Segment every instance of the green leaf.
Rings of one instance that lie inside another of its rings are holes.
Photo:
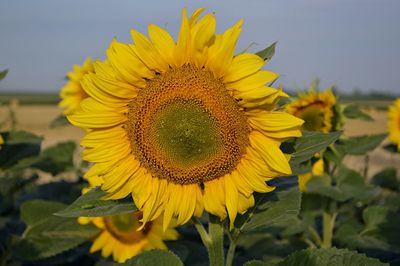
[[[365,222],[365,227],[360,234],[362,236],[369,236],[383,241],[396,248],[400,251],[400,214],[394,211],[387,207],[383,206],[370,206],[364,210],[363,214],[363,218]]]
[[[250,260],[252,261],[247,261],[247,262],[242,265],[244,266],[272,266],[273,264],[266,262],[258,260]]]
[[[151,266],[155,265],[160,266],[184,266],[183,262],[173,253],[169,251],[161,250],[153,250],[145,252],[144,252],[136,256],[132,259],[122,264],[117,264],[115,265],[136,266]]]
[[[335,176],[335,184],[333,185],[330,177],[325,175],[326,176],[316,176],[311,179],[306,185],[308,193],[312,193],[321,195],[326,196],[340,202],[343,202],[347,200],[352,199],[364,202],[368,202],[374,198],[378,193],[377,189],[367,184],[366,183],[363,177],[356,172],[350,169],[343,167],[341,167],[337,172]]]
[[[9,168],[17,163],[21,160],[33,156],[39,155],[42,138],[30,133],[23,131],[16,131],[14,132],[6,132],[1,134],[4,139],[4,143],[0,151],[0,168]]]
[[[27,260],[35,260],[48,258],[73,248],[95,237],[98,233],[99,229],[92,225],[82,225],[78,224],[76,219],[57,217],[51,214],[67,206],[61,203],[41,200],[32,200],[21,204],[21,215],[22,219],[26,224],[26,228],[22,236],[14,245],[12,249],[15,257]]]
[[[271,59],[274,55],[275,54],[275,50],[277,42],[275,42],[266,48],[256,53],[256,54],[262,58],[266,61],[272,60]]]
[[[318,132],[303,132],[303,136],[297,140],[294,147],[295,151],[292,155],[291,164],[298,164],[302,162],[306,161],[310,159],[317,153],[324,149],[337,140],[340,136],[342,132],[334,132],[326,134]]]
[[[298,189],[297,177],[281,177],[271,181],[269,185],[276,186],[276,188],[273,192],[267,193],[255,193],[255,206],[249,210],[243,215],[239,215],[235,222],[236,228],[243,232],[255,231],[262,230],[269,227],[278,225],[286,222],[295,219],[299,213],[301,201],[301,194]]]
[[[348,105],[344,108],[343,112],[344,116],[350,119],[357,119],[367,121],[374,121],[371,116],[370,116],[366,113],[360,110],[358,106],[356,105]]]
[[[73,167],[73,157],[76,146],[75,142],[71,141],[63,142],[56,145],[48,148],[43,151],[38,159],[38,161],[33,164],[32,167],[51,173],[55,175],[68,169]]]
[[[388,264],[383,263],[378,260],[374,258],[370,258],[362,254],[352,251],[345,249],[327,248],[329,249],[310,249],[298,251],[290,255],[281,262],[276,265],[279,266],[331,266],[335,265],[346,266],[383,266]]]
[[[0,74],[0,81],[4,79],[6,76],[8,72],[7,68],[6,70],[1,71]]]
[[[81,216],[90,217],[107,216],[125,213],[129,213],[138,210],[132,201],[126,201],[118,200],[120,201],[110,200],[101,200],[107,194],[99,188],[96,188],[82,195],[70,205],[64,209],[57,212],[55,215],[65,217],[79,217]]]
[[[58,116],[50,123],[49,127],[52,129],[64,126],[66,126],[70,125],[69,121],[67,119],[65,116],[65,115],[62,114]]]
[[[344,149],[345,154],[356,155],[364,155],[368,152],[373,150],[378,147],[385,138],[386,138],[387,134],[385,133],[386,134],[370,135],[352,137],[345,140],[343,140],[341,144],[338,144],[338,147]]]
[[[383,147],[386,151],[397,154],[400,152],[397,146],[397,145],[391,143],[389,144],[388,144]]]
[[[388,168],[384,169],[380,172],[374,175],[370,181],[371,183],[381,187],[384,188],[396,191],[400,191],[400,183],[397,177],[397,172],[395,168]]]

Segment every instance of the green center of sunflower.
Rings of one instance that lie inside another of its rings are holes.
[[[142,213],[138,212],[130,213],[110,216],[104,217],[104,223],[107,230],[110,234],[121,242],[126,243],[133,243],[138,242],[143,239],[149,230],[151,226],[151,222],[146,224],[146,227],[140,231],[136,230],[141,226],[141,222],[139,221],[142,217]]]
[[[305,121],[303,125],[303,129],[309,131],[322,131],[322,130],[324,126],[324,114],[321,110],[321,106],[311,105],[302,110],[300,115],[300,119],[301,118]]]
[[[155,114],[156,118],[152,134],[156,136],[157,146],[166,153],[166,154],[174,163],[183,167],[190,167],[195,166],[198,162],[206,160],[209,158],[221,148],[221,139],[218,133],[218,125],[208,112],[204,110],[194,102],[188,101],[177,101],[166,106],[159,112]]]
[[[245,151],[248,141],[249,129],[244,111],[240,109],[234,98],[229,94],[221,80],[215,79],[210,72],[188,65],[172,69],[148,81],[146,87],[141,90],[129,106],[128,119],[126,129],[131,142],[133,154],[152,175],[161,179],[166,179],[178,184],[201,184],[206,181],[221,177],[235,169]]]

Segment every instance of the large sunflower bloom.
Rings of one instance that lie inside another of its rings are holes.
[[[399,152],[400,150],[400,98],[398,98],[393,105],[389,107],[388,114],[388,120],[389,136],[389,140],[393,143],[397,145]]]
[[[163,230],[161,217],[155,220],[147,223],[143,229],[139,231],[137,229],[142,226],[140,221],[142,214],[141,212],[134,212],[136,213],[131,213],[102,217],[80,217],[78,220],[79,223],[84,224],[92,223],[101,230],[100,234],[95,239],[89,251],[93,253],[100,250],[103,257],[108,257],[112,254],[114,260],[121,263],[143,251],[157,248],[158,249],[168,249],[163,241],[168,240],[176,240],[178,237],[178,233],[176,230],[172,229]]]
[[[66,77],[68,81],[67,82],[60,92],[60,96],[61,100],[58,107],[64,108],[64,114],[67,115],[73,114],[78,108],[82,100],[88,97],[87,93],[83,89],[80,82],[85,74],[92,72],[94,72],[93,64],[93,60],[91,58],[87,58],[84,62],[82,66],[78,65],[74,65],[72,71],[67,73]]]
[[[298,98],[286,107],[288,112],[304,120],[303,129],[309,131],[319,131],[324,133],[328,133],[334,130],[334,124],[335,110],[336,98],[332,91],[328,90],[321,92],[317,91],[311,88],[308,93],[300,94]]]
[[[181,29],[176,43],[167,31],[155,25],[148,25],[149,38],[135,30],[131,32],[135,44],[124,44],[114,40],[107,52],[107,61],[94,63],[95,73],[88,74],[83,79],[82,84],[89,97],[81,102],[81,111],[68,117],[73,124],[88,129],[80,144],[86,147],[83,158],[96,164],[85,174],[86,178],[101,176],[105,183],[100,187],[108,193],[109,200],[123,198],[131,194],[136,206],[143,211],[143,224],[162,215],[165,230],[173,219],[175,224],[184,224],[194,215],[200,217],[204,209],[224,220],[228,214],[232,227],[237,213],[243,213],[254,204],[253,192],[269,192],[274,189],[265,182],[277,176],[291,174],[288,158],[279,148],[284,139],[301,136],[300,127],[304,121],[284,112],[273,110],[280,96],[287,96],[282,91],[266,86],[278,77],[274,72],[261,70],[265,63],[258,55],[246,53],[234,56],[237,39],[241,31],[242,20],[222,34],[215,34],[216,21],[212,13],[200,18],[203,9],[198,9],[188,18],[184,8]]]

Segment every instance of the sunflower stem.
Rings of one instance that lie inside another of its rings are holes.
[[[320,245],[324,248],[328,248],[332,247],[332,239],[335,221],[336,221],[337,213],[332,213],[330,209],[330,204],[329,200],[326,199],[322,217],[323,219],[323,234],[322,245]]]
[[[234,258],[235,251],[237,243],[239,233],[238,232],[235,228],[234,231],[231,233],[230,231],[228,234],[230,241],[230,243],[228,251],[226,257],[226,266],[232,266]]]
[[[209,257],[210,266],[224,266],[224,256],[223,243],[224,229],[223,225],[218,218],[212,215],[209,215],[208,233],[200,221],[196,218],[192,218],[192,222],[193,222],[201,238],[203,243],[207,249]]]

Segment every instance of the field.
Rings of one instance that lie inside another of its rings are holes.
[[[83,131],[72,126],[66,126],[52,129],[48,126],[54,119],[62,113],[60,109],[55,104],[46,105],[33,103],[20,105],[15,102],[10,104],[10,108],[15,112],[16,130],[26,130],[44,137],[43,148],[48,147],[62,141],[73,140],[78,143],[80,138],[83,136]],[[357,120],[348,120],[345,125],[344,132],[345,136],[355,136],[369,134],[376,134],[383,133],[387,130],[386,121],[386,114],[384,106],[387,106],[389,102],[381,101],[383,102],[375,102],[371,105],[370,103],[364,102],[360,104],[363,108],[375,121],[369,122]],[[400,171],[400,155],[387,152],[380,147],[368,154],[368,176],[372,176],[384,167],[395,167]],[[366,161],[365,156],[346,156],[346,164],[351,168],[358,171],[364,171]],[[9,107],[3,106],[0,109],[0,117],[5,117],[9,116]],[[11,123],[6,123],[4,130],[9,129]],[[387,139],[383,144],[384,146],[387,142]]]

